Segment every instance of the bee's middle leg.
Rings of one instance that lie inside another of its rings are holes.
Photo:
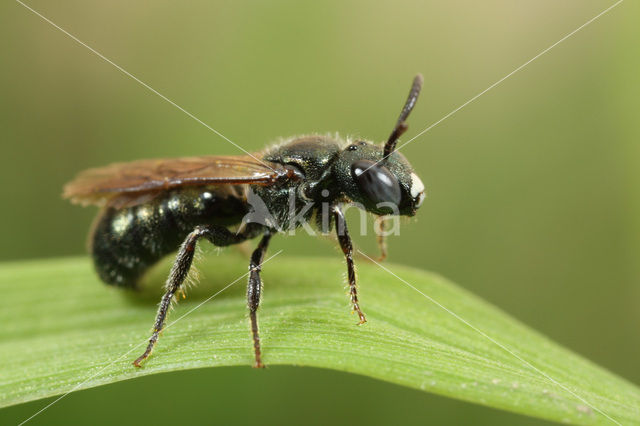
[[[268,230],[262,238],[256,249],[253,252],[250,263],[250,273],[248,281],[247,294],[247,302],[249,310],[252,335],[253,339],[255,359],[254,368],[264,368],[262,361],[257,315],[257,311],[259,307],[262,289],[262,284],[260,275],[262,262],[268,246],[271,236]]]

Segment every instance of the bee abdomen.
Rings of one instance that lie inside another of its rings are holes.
[[[154,264],[168,254],[175,251],[190,232],[198,225],[210,225],[229,226],[239,223],[246,212],[246,203],[239,197],[218,194],[214,189],[183,189],[172,191],[147,203],[119,209],[107,207],[98,220],[91,238],[91,251],[97,273],[105,283],[125,287],[134,287],[141,276]]]

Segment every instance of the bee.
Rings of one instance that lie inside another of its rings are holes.
[[[247,298],[256,368],[263,367],[257,315],[262,293],[261,266],[272,235],[314,221],[324,234],[335,228],[338,241],[346,260],[351,305],[359,317],[359,324],[366,323],[366,318],[359,305],[352,243],[346,224],[342,206],[350,202],[377,216],[396,215],[414,216],[424,199],[424,186],[404,156],[395,150],[398,139],[407,129],[406,121],[418,98],[423,82],[422,75],[417,75],[391,135],[382,147],[365,140],[351,141],[316,135],[295,137],[255,155],[239,156],[208,156],[132,161],[84,171],[64,187],[63,196],[75,203],[102,206],[89,237],[89,244],[95,268],[101,280],[110,285],[133,288],[145,272],[162,258],[178,249],[177,256],[168,276],[151,335],[144,353],[132,363],[138,368],[149,357],[165,325],[168,311],[178,291],[182,291],[189,273],[198,241],[203,238],[220,247],[236,244],[261,236],[260,240],[250,259]],[[384,242],[379,240],[384,255]]]

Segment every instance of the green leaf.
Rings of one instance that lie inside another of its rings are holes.
[[[437,275],[398,265],[383,265],[400,278],[371,263],[359,261],[360,302],[370,321],[358,327],[344,290],[344,264],[336,259],[294,258],[281,255],[264,265],[265,290],[259,318],[265,364],[288,364],[329,368],[360,374],[430,392],[545,419],[581,424],[640,424],[640,389],[551,341],[487,303]],[[188,312],[192,312],[165,330],[155,351],[142,369],[135,369],[130,363],[141,353],[148,338],[169,260],[157,266],[146,278],[142,292],[125,291],[100,284],[86,258],[61,259],[3,264],[0,268],[0,289],[3,295],[0,323],[0,407],[150,374],[192,368],[253,364],[253,356],[245,303],[247,260],[230,253],[199,262],[202,280],[174,310],[169,319],[169,324]],[[196,306],[237,279],[237,283],[194,310]]]

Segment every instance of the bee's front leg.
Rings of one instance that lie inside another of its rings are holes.
[[[374,222],[375,229],[380,255],[379,253],[378,261],[380,262],[384,261],[387,257],[387,247],[385,229],[385,216],[378,216]]]
[[[346,260],[347,264],[349,286],[350,288],[350,296],[353,309],[359,315],[359,325],[366,323],[366,318],[359,305],[357,291],[355,266],[353,259],[353,248],[351,239],[349,235],[344,216],[341,210],[338,206],[334,206],[333,211],[335,222],[337,237]]]
[[[386,229],[385,224],[385,216],[380,216],[375,219],[374,223],[374,227],[376,235],[376,239],[378,246],[379,250],[379,254],[377,257],[377,262],[383,262],[387,257]],[[373,255],[369,256],[363,253],[359,252],[355,254],[358,258],[370,263],[374,263],[375,256]]]

